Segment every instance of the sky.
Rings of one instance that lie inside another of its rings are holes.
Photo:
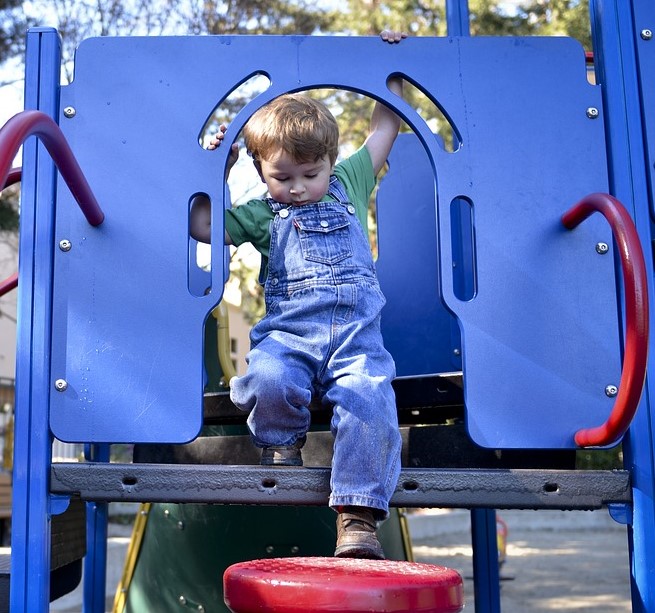
[[[22,110],[23,106],[23,88],[22,73],[23,69],[19,60],[15,60],[0,68],[0,125],[4,125],[7,120],[16,113]]]

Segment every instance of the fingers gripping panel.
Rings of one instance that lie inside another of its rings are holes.
[[[207,152],[198,145],[198,134],[217,103],[253,74],[267,74],[272,86],[243,108],[229,128],[234,139],[253,111],[283,92],[330,85],[367,93],[395,107],[417,135],[435,181],[438,206],[439,268],[444,302],[460,322],[469,424],[476,441],[493,446],[570,446],[575,429],[603,419],[610,403],[604,396],[605,385],[618,381],[618,341],[611,255],[600,258],[593,248],[598,241],[610,242],[609,230],[592,220],[570,234],[559,227],[559,215],[588,192],[606,190],[603,123],[586,119],[585,108],[600,105],[600,93],[585,81],[583,49],[566,39],[409,39],[398,45],[383,44],[378,38],[261,37],[107,38],[85,40],[77,52],[74,83],[62,90],[60,108],[73,107],[76,115],[59,121],[107,216],[100,228],[85,226],[63,186],[58,191],[56,241],[69,240],[73,248],[56,253],[53,325],[52,379],[66,379],[67,389],[51,394],[51,425],[56,437],[73,441],[180,442],[193,438],[202,424],[202,328],[205,317],[221,297],[223,249],[214,249],[212,292],[205,296],[188,290],[188,205],[191,195],[204,192],[212,199],[214,245],[222,240],[223,175],[229,147]],[[452,291],[451,202],[459,197],[471,202],[475,239],[476,295],[470,300],[459,300]],[[434,97],[460,135],[463,144],[455,153],[445,152],[418,113],[386,89],[386,78],[397,72]],[[390,205],[400,212],[412,207],[412,193],[404,193]],[[422,262],[406,263],[421,278]],[[389,302],[395,299],[393,288],[385,287]]]

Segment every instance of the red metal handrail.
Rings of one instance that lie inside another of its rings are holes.
[[[623,273],[625,297],[625,342],[622,372],[617,396],[609,417],[605,423],[597,427],[579,430],[575,435],[575,443],[581,447],[592,446],[605,446],[616,442],[627,430],[637,409],[645,381],[648,355],[649,311],[646,267],[639,237],[633,222],[625,207],[612,195],[601,193],[594,193],[584,198],[562,216],[562,222],[566,228],[573,229],[593,213],[600,212],[609,222],[620,254]]]
[[[38,137],[45,146],[71,192],[89,223],[94,226],[100,225],[104,219],[104,215],[84,176],[61,129],[50,117],[41,111],[27,110],[19,113],[10,118],[0,130],[0,185],[5,185],[10,175],[10,166],[20,147],[27,138],[33,135]]]
[[[12,290],[16,288],[18,284],[18,273],[14,273],[14,274],[2,281],[0,281],[0,297]]]
[[[22,169],[21,167],[14,167],[9,170],[5,183],[0,190],[4,190],[5,188],[10,186],[21,181]]]

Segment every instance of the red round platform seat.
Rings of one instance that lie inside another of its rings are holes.
[[[232,565],[224,572],[224,597],[226,605],[234,613],[320,613],[454,613],[464,609],[462,577],[455,570],[433,565],[400,561],[313,557],[296,557],[253,560]]]

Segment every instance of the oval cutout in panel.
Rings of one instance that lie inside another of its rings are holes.
[[[473,204],[470,199],[461,196],[452,200],[450,207],[453,278],[453,293],[460,301],[471,301],[477,293],[477,278],[475,244],[475,229]]]

